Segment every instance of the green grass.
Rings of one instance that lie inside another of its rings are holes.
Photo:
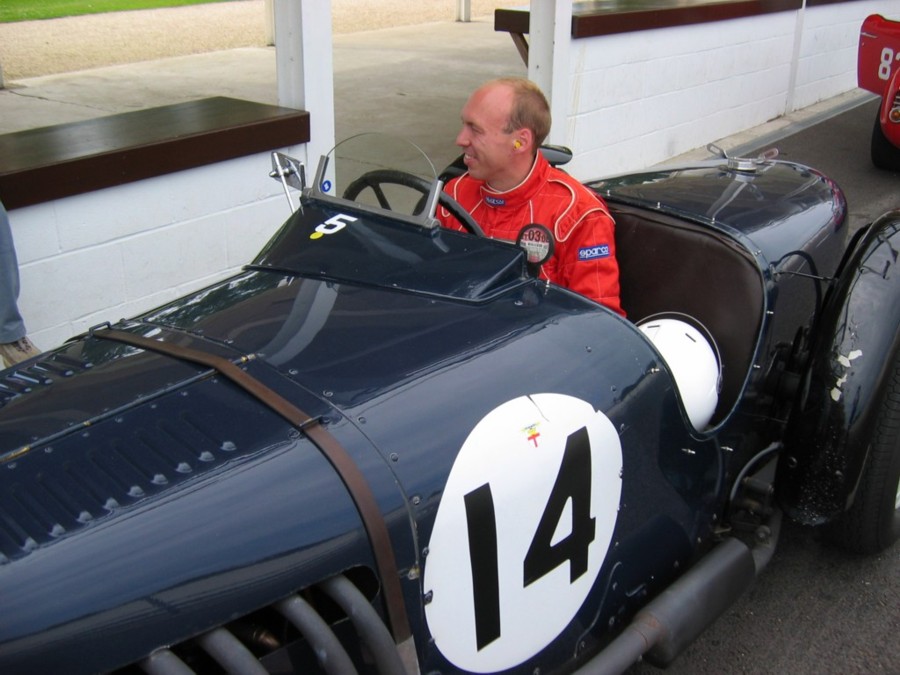
[[[224,1],[222,0],[0,0],[0,23],[46,19],[88,14],[191,5]]]

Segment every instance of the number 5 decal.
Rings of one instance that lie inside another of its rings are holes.
[[[493,410],[473,429],[455,461],[439,507],[425,563],[424,584],[431,600],[426,606],[426,621],[439,649],[455,666],[476,672],[503,670],[526,661],[557,637],[577,613],[593,585],[605,557],[615,524],[621,492],[622,455],[618,435],[608,418],[585,401],[560,394],[539,394],[510,401]]]
[[[344,214],[337,214],[318,225],[310,236],[310,239],[318,239],[324,236],[333,234],[342,230],[350,223],[357,221],[357,218]]]

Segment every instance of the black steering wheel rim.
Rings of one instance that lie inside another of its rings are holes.
[[[391,209],[389,202],[381,187],[384,183],[404,186],[421,193],[424,199],[431,191],[432,183],[421,177],[402,171],[391,169],[378,169],[367,172],[350,183],[343,193],[343,199],[354,200],[365,189],[371,189],[375,195],[380,207],[387,210]],[[447,193],[442,191],[439,196],[439,204],[445,208],[460,224],[468,232],[477,236],[484,237],[484,232],[467,211],[454,199]]]

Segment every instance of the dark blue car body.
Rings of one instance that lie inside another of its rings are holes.
[[[129,321],[102,327],[0,375],[0,669],[6,672],[252,672],[344,672],[349,663],[360,672],[569,672],[586,666],[613,673],[642,655],[664,664],[748,586],[773,548],[781,511],[808,525],[830,523],[853,505],[865,467],[868,438],[853,422],[876,408],[897,353],[898,281],[892,252],[900,248],[900,213],[889,214],[851,239],[846,229],[844,196],[827,178],[806,167],[768,160],[742,167],[722,161],[594,182],[615,216],[625,319],[568,290],[531,278],[522,252],[513,245],[417,224],[307,190],[299,209],[244,272]],[[669,366],[635,323],[661,312],[690,316],[710,330],[721,355],[723,384],[711,425],[697,430],[689,422]],[[836,385],[835,363],[855,349],[862,351]],[[848,307],[868,323],[847,337]],[[669,632],[636,640],[654,620]]]

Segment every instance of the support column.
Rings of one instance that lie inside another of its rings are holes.
[[[267,47],[268,46],[274,46],[275,42],[275,37],[274,0],[264,0],[264,34]]]
[[[307,110],[310,114],[310,141],[307,148],[307,156],[313,171],[319,156],[326,153],[334,146],[335,139],[332,29],[330,3],[313,0],[275,0],[275,34],[276,56],[277,98],[279,106]]]
[[[801,6],[797,11],[795,22],[795,30],[791,62],[790,67],[784,113],[788,114],[795,111],[795,100],[798,72],[803,43],[803,29],[805,16],[806,0],[802,0]]]
[[[570,107],[570,90],[569,57],[571,43],[572,0],[531,0],[529,29],[530,41],[528,65],[528,78],[537,84],[547,96],[553,120],[553,125],[547,142],[557,144],[567,144],[568,115]]]
[[[471,0],[458,0],[457,5],[457,21],[462,22],[471,22]]]

